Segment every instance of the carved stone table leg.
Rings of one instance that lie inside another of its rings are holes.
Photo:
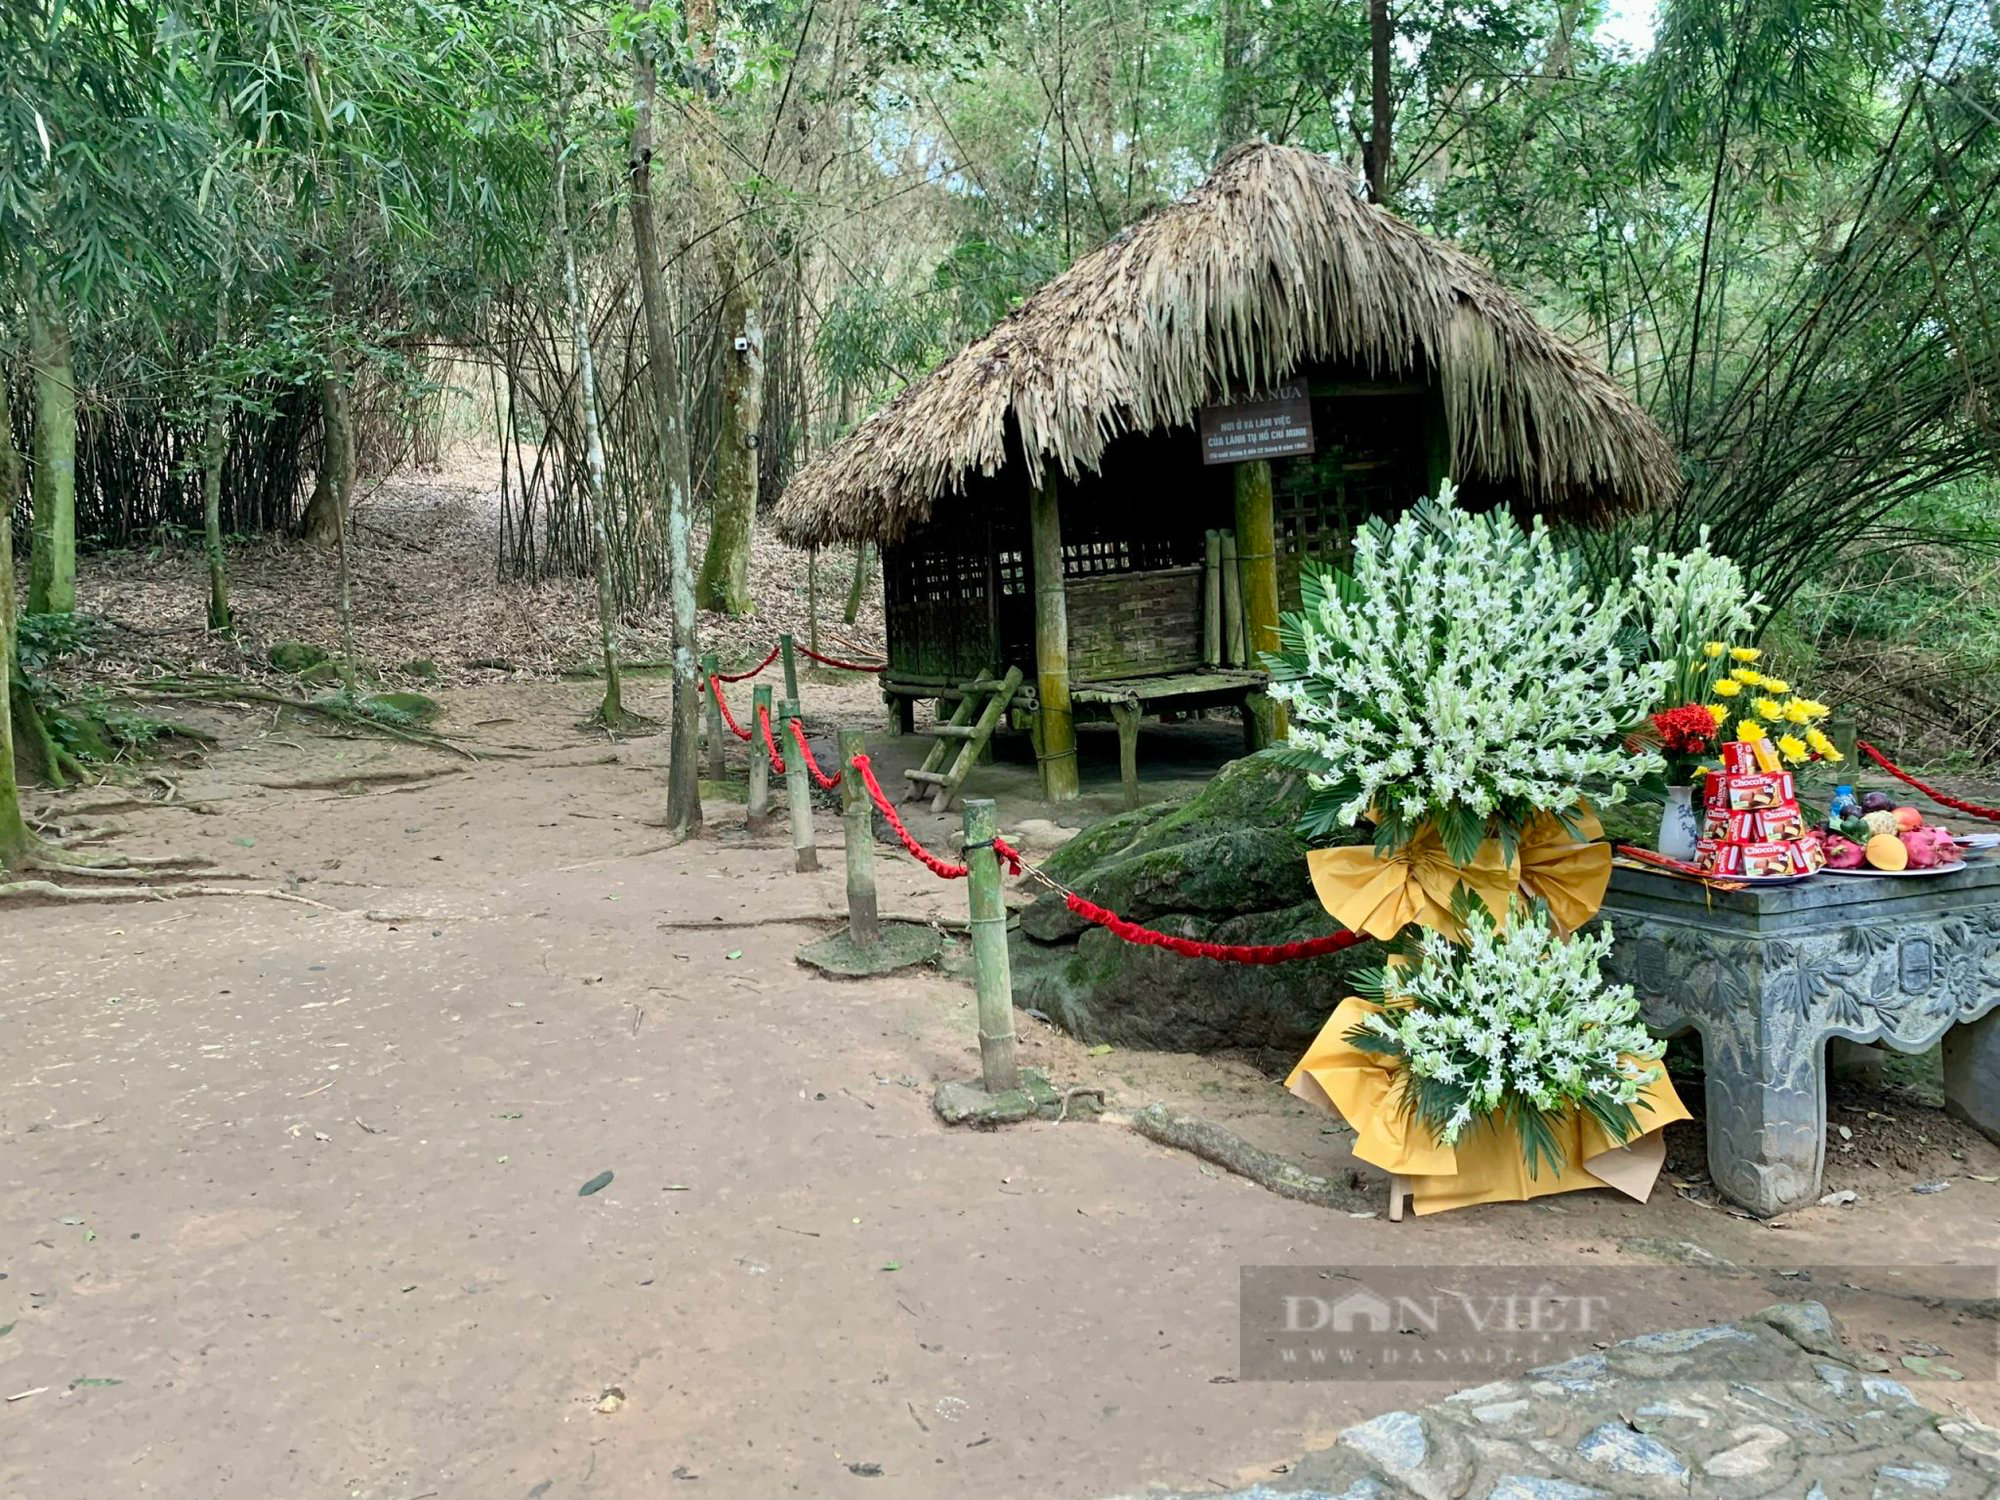
[[[1994,1010],[1975,1020],[1955,1025],[1942,1040],[1943,1084],[1946,1112],[2000,1143],[2000,1010]]]
[[[1704,1036],[1708,1161],[1711,1178],[1724,1194],[1761,1218],[1815,1203],[1821,1192],[1825,1126],[1825,1097],[1820,1071],[1820,1045],[1774,1047],[1756,1036],[1728,1038],[1719,1045]]]

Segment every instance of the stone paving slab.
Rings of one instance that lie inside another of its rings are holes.
[[[1460,1392],[1419,1411],[1393,1411],[1346,1430],[1331,1449],[1308,1456],[1283,1480],[1250,1487],[1222,1500],[1647,1500],[1667,1496],[1770,1500],[1990,1500],[2000,1493],[2000,1430],[1930,1410],[1904,1385],[1871,1367],[1881,1361],[1845,1351],[1837,1325],[1820,1303],[1781,1303],[1733,1324],[1647,1335],[1514,1378]]]

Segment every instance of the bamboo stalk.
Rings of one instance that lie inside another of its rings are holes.
[[[779,644],[784,686],[784,699],[796,705],[800,702],[794,636],[788,632],[779,635]]]
[[[1037,692],[1038,702],[1036,747],[1045,798],[1050,801],[1076,800],[1079,791],[1074,723],[1070,696],[1065,577],[1060,525],[1058,482],[1052,473],[1031,494],[1030,519],[1034,586]]]
[[[811,802],[811,791],[804,755],[799,749],[791,733],[791,727],[799,718],[797,699],[788,697],[780,702],[777,740],[784,750],[786,787],[796,871],[805,872],[819,869]]]
[[[998,857],[994,848],[998,814],[992,799],[968,799],[964,805],[964,838],[968,877],[970,932],[976,984],[978,1025],[983,1083],[989,1095],[1018,1089],[1020,1081],[1015,1052],[1010,964],[1006,933],[1006,916]]]
[[[866,749],[865,733],[857,729],[844,729],[839,732],[839,751],[842,762],[843,825],[850,940],[858,947],[868,948],[879,941],[880,927],[873,859],[872,803],[854,759]]]
[[[700,661],[703,684],[708,688],[706,714],[708,749],[708,766],[711,779],[719,781],[725,776],[724,724],[721,711],[720,690],[715,684],[715,676],[718,670],[718,658],[714,652],[702,654]]]
[[[1203,621],[1203,664],[1210,668],[1220,667],[1222,659],[1221,553],[1220,532],[1210,529],[1204,536]]]
[[[1223,611],[1224,661],[1228,667],[1241,667],[1246,660],[1243,616],[1235,532],[1226,530],[1220,534]]]
[[[770,769],[767,751],[762,741],[761,724],[771,705],[772,695],[769,685],[759,685],[754,688],[749,728],[752,736],[745,827],[751,833],[761,833],[767,828],[769,819],[769,785]]]

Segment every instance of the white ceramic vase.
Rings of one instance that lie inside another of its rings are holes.
[[[1690,863],[1694,858],[1700,829],[1692,799],[1694,789],[1688,785],[1672,785],[1667,788],[1667,799],[1663,809],[1656,847],[1658,853],[1674,859]]]

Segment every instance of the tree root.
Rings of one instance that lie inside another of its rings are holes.
[[[1285,1198],[1343,1212],[1362,1212],[1380,1207],[1375,1197],[1345,1183],[1307,1172],[1292,1163],[1247,1142],[1226,1128],[1189,1116],[1156,1101],[1131,1116],[1106,1115],[1156,1143],[1190,1153]]]
[[[390,724],[341,703],[307,699],[262,689],[221,677],[215,680],[155,679],[118,685],[119,690],[134,698],[161,697],[225,703],[235,702],[267,704],[312,714],[349,728],[453,753],[475,761],[480,757],[451,740],[436,733]]]
[[[74,888],[39,879],[29,879],[0,883],[0,901],[17,898],[55,903],[109,903],[171,900],[189,897],[228,896],[260,897],[301,905],[323,911],[334,912],[342,910],[280,889],[201,886],[162,886],[144,885]],[[83,873],[66,870],[62,873]]]

